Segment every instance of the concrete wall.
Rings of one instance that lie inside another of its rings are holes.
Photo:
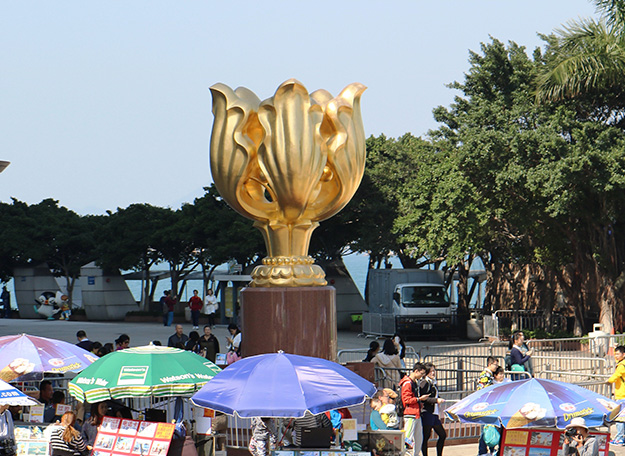
[[[18,307],[21,318],[44,318],[36,312],[36,300],[42,293],[47,291],[55,293],[61,290],[55,278],[45,264],[39,267],[23,268],[15,268],[14,275],[15,301]]]
[[[328,264],[324,264],[323,267],[326,274],[326,279],[329,286],[333,286],[336,290],[337,329],[350,329],[352,324],[351,315],[366,312],[368,308],[355,283],[341,260]]]
[[[140,310],[124,279],[119,275],[104,275],[103,271],[93,263],[89,263],[81,268],[81,278],[83,307],[89,320],[123,320],[127,312]]]

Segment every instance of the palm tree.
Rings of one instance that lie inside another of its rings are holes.
[[[621,123],[625,109],[625,0],[594,0],[598,10],[602,15],[599,20],[586,19],[570,22],[561,29],[556,30],[554,35],[543,37],[547,42],[547,52],[544,58],[545,64],[537,82],[537,98],[539,102],[573,100],[581,103],[584,109],[590,109],[589,116],[614,123]]]

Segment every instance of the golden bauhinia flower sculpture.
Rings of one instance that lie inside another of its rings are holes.
[[[210,144],[210,160],[213,179],[218,190],[227,203],[242,215],[255,221],[254,225],[263,233],[268,253],[261,266],[256,267],[252,273],[252,286],[263,287],[326,286],[325,274],[308,253],[312,231],[324,220],[339,212],[350,200],[358,187],[364,173],[365,157],[365,138],[360,109],[360,98],[366,87],[358,83],[349,84],[336,98],[323,89],[310,94],[299,81],[292,79],[281,84],[272,98],[262,101],[251,91],[242,87],[233,90],[224,84],[217,84],[212,87],[214,121]]]

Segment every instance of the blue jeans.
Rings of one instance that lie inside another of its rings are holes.
[[[625,442],[625,422],[622,422],[618,421],[614,423],[616,427],[616,434],[612,440],[616,442]],[[621,404],[622,407],[625,407],[625,400],[621,399],[622,400],[617,400],[617,403]]]
[[[172,311],[163,314],[163,320],[164,326],[171,326],[171,325],[173,322],[174,312]]]
[[[615,423],[617,432],[613,440],[617,442],[624,442],[625,440],[625,422],[617,422]]]

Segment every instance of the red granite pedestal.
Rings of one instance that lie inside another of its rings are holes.
[[[336,293],[334,287],[255,288],[251,287],[243,289],[240,294],[241,309],[242,353],[243,357],[266,353],[274,353],[281,350],[287,353],[323,358],[336,361],[337,347],[336,308]]]

